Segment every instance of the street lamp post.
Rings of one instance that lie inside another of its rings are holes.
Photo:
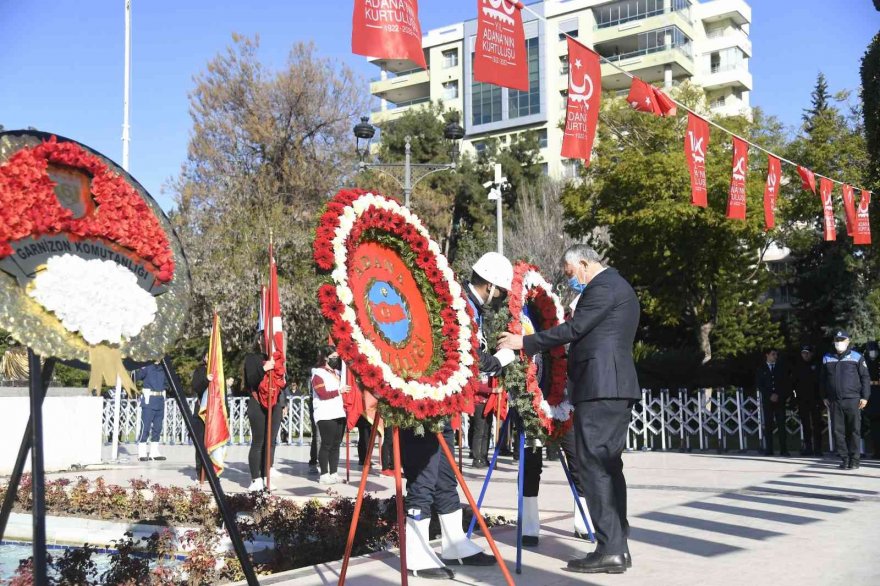
[[[355,126],[353,130],[356,138],[356,151],[360,159],[359,170],[374,169],[381,172],[395,180],[402,187],[404,194],[404,206],[409,207],[412,190],[422,179],[436,172],[456,169],[460,151],[459,144],[464,135],[464,130],[457,122],[453,121],[447,124],[444,129],[444,138],[450,141],[451,145],[450,151],[452,162],[444,164],[426,163],[411,163],[411,136],[405,136],[405,156],[404,163],[367,163],[366,158],[369,154],[370,143],[375,134],[375,128],[369,122],[368,117],[361,117],[361,122]]]

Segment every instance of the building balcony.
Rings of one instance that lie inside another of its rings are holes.
[[[713,31],[707,36],[706,40],[699,45],[700,52],[707,53],[718,52],[728,48],[737,47],[741,49],[747,56],[751,57],[752,53],[752,43],[749,37],[741,30],[732,28],[728,28],[721,31]]]
[[[425,70],[411,70],[405,74],[383,80],[375,80],[370,83],[370,91],[372,95],[395,103],[406,102],[417,99],[428,97],[430,93],[429,73]]]
[[[430,104],[431,100],[429,96],[412,100],[393,103],[394,102],[386,102],[383,110],[381,104],[374,106],[371,113],[371,122],[374,124],[379,124],[400,118],[406,112],[414,108],[421,107],[426,104]]]
[[[693,5],[694,17],[701,20],[705,23],[717,22],[729,19],[740,26],[751,24],[751,7],[743,0],[713,0],[706,2],[701,2]]]
[[[399,74],[411,70],[417,66],[417,64],[411,61],[403,59],[389,59],[368,57],[367,61],[381,69],[394,74]],[[426,52],[426,61],[428,61],[429,57]]]
[[[615,56],[607,58],[621,68],[637,76],[646,82],[661,85],[664,83],[666,66],[670,66],[673,79],[693,76],[696,70],[693,58],[687,49],[680,47],[669,48],[663,47],[658,47]],[[609,63],[603,63],[601,67],[603,90],[618,90],[628,88],[631,84],[630,78],[619,71]]]
[[[694,80],[707,90],[717,90],[723,88],[731,88],[751,91],[753,86],[751,73],[745,68],[741,66],[730,66],[728,67],[713,67],[711,70],[701,73],[698,80]]]
[[[685,12],[664,12],[637,20],[632,20],[615,25],[594,30],[592,41],[594,45],[609,43],[643,33],[672,26],[676,26],[687,36],[691,39],[695,38],[693,27]]]

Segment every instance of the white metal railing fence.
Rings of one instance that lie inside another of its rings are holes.
[[[626,448],[633,450],[751,450],[765,447],[761,393],[747,392],[741,389],[705,389],[697,391],[682,389],[642,390],[642,399],[633,406]],[[308,397],[294,396],[290,400],[281,423],[278,439],[280,444],[303,445],[311,435]],[[249,444],[251,433],[247,412],[248,397],[232,397],[228,403],[232,445]],[[183,420],[175,401],[166,398],[166,410],[160,442],[168,444],[189,444]],[[140,425],[140,411],[138,400],[123,399],[120,406],[120,443],[135,443]],[[791,447],[796,450],[803,439],[803,429],[796,411],[788,410],[787,427]],[[112,435],[114,410],[112,399],[105,399],[103,411],[103,439],[109,442]],[[826,416],[822,434],[829,449],[833,450],[833,439],[830,433],[830,417]],[[468,417],[464,416],[462,437],[467,448]],[[191,410],[196,399],[188,399],[188,405]]]

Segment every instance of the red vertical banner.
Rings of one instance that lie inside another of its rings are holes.
[[[474,60],[474,80],[523,91],[529,91],[529,75],[522,16],[522,3],[515,0],[477,0],[477,12],[478,24]]]
[[[820,177],[820,193],[823,209],[823,232],[825,241],[832,241],[836,240],[836,230],[834,213],[832,196],[833,188],[833,183],[825,177]]]
[[[355,0],[353,13],[352,46],[352,53],[366,56],[389,59],[407,59],[426,69],[427,67],[422,47],[422,35],[419,21],[417,0]]]
[[[768,155],[768,169],[764,195],[764,206],[765,228],[768,231],[775,227],[775,213],[778,196],[781,173],[781,166],[780,161],[776,156]]]
[[[688,123],[684,145],[686,158],[690,174],[692,193],[692,204],[701,207],[707,207],[707,188],[705,162],[709,141],[709,127],[707,121],[688,111]]]
[[[861,200],[856,210],[856,219],[854,229],[854,244],[859,245],[871,245],[871,235],[869,213],[870,198],[871,193],[864,189],[861,193]]]
[[[583,159],[588,167],[597,125],[601,96],[601,68],[598,54],[569,37],[568,44],[569,77],[565,127],[562,146],[561,155],[566,158]]]
[[[851,237],[853,236],[854,229],[856,222],[856,212],[854,198],[854,191],[852,186],[845,184],[842,187],[842,196],[845,214],[847,235]]]
[[[727,217],[733,219],[739,219],[744,220],[746,217],[746,176],[748,164],[748,143],[739,137],[733,136],[733,145],[732,173],[729,192],[727,211]]]
[[[814,194],[816,191],[815,178],[814,173],[810,170],[802,166],[798,166],[797,171],[802,181],[802,187],[806,190],[810,191]]]

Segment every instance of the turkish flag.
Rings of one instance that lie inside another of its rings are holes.
[[[871,245],[871,235],[869,213],[870,198],[871,194],[868,190],[862,190],[861,195],[861,200],[856,211],[856,220],[854,230],[854,244],[859,245]]]
[[[422,48],[422,35],[418,17],[418,7],[417,0],[355,0],[353,13],[352,52],[361,55],[386,59],[403,59],[411,61],[422,68],[428,69]]]
[[[825,241],[832,241],[836,240],[836,230],[834,213],[832,196],[833,184],[828,178],[820,177],[820,195],[822,200],[823,210],[823,232]]]
[[[764,195],[764,206],[765,228],[768,231],[775,227],[775,213],[781,175],[781,164],[779,158],[768,154],[768,169]]]
[[[705,208],[707,204],[707,190],[705,162],[709,141],[709,127],[707,121],[688,111],[688,124],[685,139],[684,148],[690,174],[692,191],[692,204]]]
[[[852,186],[844,184],[842,188],[847,235],[851,237],[853,236],[854,227],[856,223],[856,214],[854,198],[854,191]]]
[[[474,80],[523,91],[530,90],[528,63],[521,11],[524,4],[515,0],[477,0],[478,28],[475,42],[474,67]]]
[[[746,175],[748,164],[748,143],[739,137],[733,136],[733,145],[732,174],[730,185],[727,212],[727,217],[733,219],[739,219],[744,220],[746,217]]]
[[[802,166],[798,166],[797,171],[800,176],[802,180],[802,186],[805,190],[809,190],[814,194],[816,190],[815,179],[814,175],[812,171]]]
[[[588,167],[597,125],[601,96],[601,71],[599,55],[568,36],[567,40],[568,48],[569,73],[566,118],[561,154],[562,157],[578,159],[583,159]]]
[[[655,101],[659,106],[662,116],[674,116],[677,112],[677,106],[662,90],[654,86],[651,86],[655,97]]]
[[[655,98],[653,87],[637,77],[633,77],[631,87],[627,99],[628,103],[637,111],[651,113],[657,116],[662,116],[662,112]]]

